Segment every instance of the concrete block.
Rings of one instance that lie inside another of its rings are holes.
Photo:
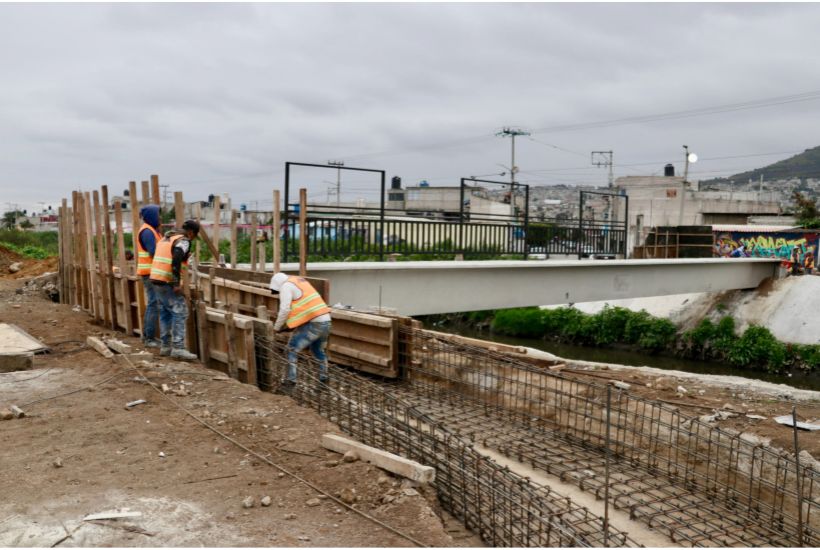
[[[390,472],[418,482],[432,482],[435,478],[435,469],[431,467],[422,465],[416,462],[388,452],[333,434],[323,434],[322,439],[322,444],[324,448],[343,454],[352,450],[356,452],[360,459]]]
[[[33,367],[33,354],[29,353],[0,353],[0,372],[10,372],[26,370],[31,370]]]
[[[86,342],[87,345],[94,349],[102,355],[107,358],[112,358],[114,355],[112,351],[108,349],[106,345],[103,341],[96,337],[88,336]]]
[[[115,339],[107,339],[105,342],[110,349],[118,353],[123,354],[131,354],[133,350],[131,346],[119,340]]]

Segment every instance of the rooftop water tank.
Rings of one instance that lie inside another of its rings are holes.
[[[675,169],[673,164],[670,163],[665,165],[664,170],[664,176],[667,177],[674,177],[675,175]]]

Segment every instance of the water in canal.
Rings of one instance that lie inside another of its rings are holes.
[[[809,374],[795,371],[790,377],[786,374],[771,374],[766,372],[738,369],[722,363],[694,360],[662,355],[652,355],[627,350],[589,347],[538,339],[523,338],[494,334],[488,331],[479,331],[465,327],[439,326],[434,329],[474,338],[512,345],[529,347],[545,351],[566,359],[570,359],[635,366],[645,366],[668,370],[676,370],[701,374],[737,376],[779,384],[785,384],[796,388],[820,391],[820,377],[817,373]]]

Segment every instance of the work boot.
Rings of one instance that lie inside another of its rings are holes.
[[[161,343],[159,340],[155,339],[152,339],[148,340],[143,340],[143,346],[146,348],[161,348]]]
[[[172,351],[170,346],[166,346],[162,345],[160,349],[160,356],[170,356]]]
[[[170,354],[171,358],[184,361],[194,361],[198,359],[197,355],[190,352],[184,349],[173,349]]]
[[[280,393],[287,396],[291,396],[295,388],[296,384],[294,381],[288,380],[281,380],[279,387],[278,393]]]

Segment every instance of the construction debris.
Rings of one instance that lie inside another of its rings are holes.
[[[22,409],[15,405],[10,405],[10,409],[15,419],[16,418],[22,418],[26,416],[26,414]]]
[[[129,410],[134,407],[141,404],[145,404],[148,402],[147,401],[143,399],[139,399],[128,403],[125,405],[125,409]]]
[[[431,467],[422,465],[416,462],[388,452],[333,434],[325,434],[322,438],[322,446],[335,452],[344,453],[351,450],[355,450],[361,459],[374,465],[398,475],[421,482],[432,482],[435,477],[435,469]]]
[[[820,424],[805,422],[797,421],[797,428],[802,430],[813,431],[820,430]],[[793,427],[794,423],[792,415],[784,415],[773,418],[779,424]]]
[[[8,269],[9,273],[15,273],[19,272],[22,268],[22,263],[20,262],[14,262],[8,266]]]
[[[14,416],[13,412],[9,409],[0,409],[0,420],[9,420],[13,418],[14,418]]]
[[[128,509],[124,509],[123,511],[111,511],[92,514],[85,516],[81,521],[89,521],[98,520],[115,519],[130,518],[141,517],[142,513],[138,511],[128,511]]]
[[[96,337],[92,336],[88,336],[86,340],[87,345],[88,345],[94,349],[102,355],[107,358],[113,358],[114,355],[112,351],[108,349],[108,346],[100,339]]]
[[[118,353],[123,354],[131,354],[133,351],[131,346],[117,339],[106,339],[105,342],[110,349]]]
[[[272,500],[270,496],[266,495],[261,498],[260,502],[261,506],[265,507],[269,507],[271,504]]]
[[[250,509],[248,508],[253,508],[255,504],[255,499],[251,496],[247,496],[242,502],[242,503],[243,508]]]
[[[5,372],[13,372],[25,370],[31,370],[33,367],[33,353],[23,352],[25,353],[0,353],[0,373]]]

